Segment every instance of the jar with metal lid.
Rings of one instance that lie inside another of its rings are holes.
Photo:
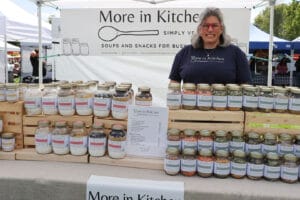
[[[274,87],[274,111],[280,113],[287,112],[289,103],[288,89],[287,88],[279,87]]]
[[[179,174],[180,170],[180,166],[181,158],[179,153],[179,149],[177,148],[172,147],[168,147],[166,150],[166,155],[164,159],[164,170],[166,174],[171,175],[175,175]]]
[[[113,126],[112,124],[112,129],[110,133],[109,132],[108,143],[108,153],[109,157],[113,158],[118,159],[124,158],[126,155],[126,135],[125,128],[123,125],[119,124],[114,124]]]
[[[279,136],[278,153],[281,156],[285,154],[293,154],[294,150],[294,139],[291,134],[285,133],[281,133]]]
[[[184,129],[183,132],[182,145],[182,149],[191,148],[197,150],[197,140],[196,131],[193,129]]]
[[[270,152],[277,153],[277,135],[276,135],[272,133],[269,132],[264,135],[264,141],[262,145],[262,153],[265,154],[269,153]]]
[[[102,123],[94,123],[90,132],[89,131],[88,144],[88,151],[91,157],[92,156],[97,157],[104,156],[106,151],[107,141],[107,137],[104,131],[104,124]]]
[[[181,149],[181,138],[180,133],[181,131],[179,129],[175,128],[170,128],[169,130],[168,128],[167,135],[167,147],[173,147],[178,149],[180,153]]]
[[[229,143],[228,132],[223,130],[218,130],[216,131],[215,132],[215,137],[214,142],[213,151],[216,152],[219,150],[223,150],[228,151],[229,149]]]
[[[209,177],[213,175],[214,158],[211,149],[207,149],[203,148],[200,150],[199,151],[199,155],[197,159],[197,172],[200,177]]]
[[[54,115],[58,114],[58,105],[57,88],[57,84],[52,84],[52,83],[50,84],[45,84],[44,87],[42,99],[42,110],[44,114],[49,115]]]
[[[199,110],[202,110],[207,111],[211,109],[212,105],[212,95],[211,86],[209,84],[199,83],[201,84],[197,84],[197,106]]]
[[[88,90],[92,92],[93,93],[97,91],[97,87],[99,83],[99,81],[97,80],[90,80],[85,83],[88,84]]]
[[[73,126],[70,135],[70,150],[71,154],[76,156],[85,155],[87,152],[87,133],[85,125],[85,122],[77,120],[79,121],[73,121]]]
[[[243,109],[246,111],[257,111],[258,107],[258,94],[257,87],[253,86],[245,86],[247,87],[243,87]]]
[[[45,119],[38,121],[38,126],[35,132],[35,148],[37,153],[42,154],[47,154],[52,152],[51,132],[51,128],[50,121]]]
[[[77,91],[75,95],[75,105],[76,113],[79,115],[91,115],[93,112],[93,107],[92,109],[93,101],[93,96],[94,96],[91,90],[89,90],[89,85],[85,83],[81,84],[78,84],[77,89]]]
[[[52,148],[54,153],[60,155],[68,154],[70,150],[70,135],[69,131],[67,127],[67,122],[65,121],[56,121],[55,124],[55,126],[52,132]]]
[[[234,178],[240,179],[245,177],[246,176],[247,166],[247,162],[246,153],[244,151],[240,150],[235,150],[233,153],[233,158],[231,162],[231,176]]]
[[[226,110],[227,106],[227,90],[225,86],[221,84],[217,84],[219,85],[214,85],[213,88],[212,106],[212,108],[215,110],[222,111]]]
[[[261,135],[256,132],[248,132],[247,137],[247,141],[245,147],[245,149],[246,153],[255,152],[255,151],[260,152],[261,152],[261,148],[262,144]]]
[[[281,166],[281,172],[280,176],[282,181],[288,183],[296,183],[298,179],[298,174],[299,168],[297,164],[297,158],[295,155],[291,154],[285,154],[283,158],[283,162]]]
[[[299,159],[300,155],[300,134],[298,134],[295,136],[294,149],[294,155],[296,155]]]
[[[116,83],[116,82],[117,81],[105,81],[104,84],[109,85],[109,90],[112,95],[115,91]]]
[[[183,84],[182,95],[182,107],[183,109],[192,110],[196,108],[197,99],[196,90],[196,85],[193,83],[185,83]]]
[[[2,139],[2,151],[7,152],[9,152],[14,151],[15,147],[15,134],[13,133],[2,133],[1,137]]]
[[[229,149],[231,153],[235,151],[235,150],[239,150],[244,151],[245,147],[245,140],[243,132],[239,130],[234,130],[230,132],[231,134],[231,140],[229,145]]]
[[[152,106],[152,93],[151,95],[150,89],[149,87],[143,86],[138,88],[138,92],[135,97],[135,105],[142,106]]]
[[[72,85],[70,84],[63,84],[65,85],[60,85],[58,91],[58,110],[60,115],[69,116],[74,115],[75,113],[75,97],[74,92],[72,89]]]
[[[130,103],[130,97],[127,88],[122,86],[116,86],[115,89],[115,93],[113,94],[112,101],[112,107],[111,105],[112,114],[113,118],[118,119],[127,119],[128,115],[128,106]]]
[[[174,82],[170,82],[168,86],[167,99],[167,107],[171,110],[177,110],[181,108],[181,101],[182,99],[181,90],[180,86],[181,87],[180,83]]]
[[[0,102],[2,102],[6,101],[6,94],[5,96],[6,92],[6,88],[4,83],[0,83]]]
[[[264,168],[264,178],[267,180],[271,181],[275,181],[279,179],[280,177],[280,166],[281,164],[279,156],[277,153],[269,152],[266,156],[266,160]]]
[[[219,178],[225,178],[229,176],[230,172],[230,165],[229,152],[224,150],[217,150],[216,153],[216,157],[214,163],[214,175]]]
[[[200,130],[198,140],[198,151],[200,151],[202,149],[210,149],[212,152],[213,148],[213,143],[214,137],[213,139],[212,131],[208,130]]]
[[[268,87],[262,86],[259,91],[258,106],[259,110],[263,112],[271,112],[273,110],[274,102],[273,92],[273,88],[269,87]]]
[[[19,101],[19,89],[17,84],[13,83],[6,83],[6,101],[12,103]]]
[[[183,155],[181,161],[181,173],[186,176],[192,176],[196,174],[196,165],[197,165],[195,156],[196,154],[196,150],[192,148],[187,148],[183,149]]]
[[[134,96],[134,90],[132,88],[132,83],[128,82],[124,82],[120,83],[120,86],[127,88],[128,93],[129,97],[129,103],[130,105],[133,104]]]
[[[300,88],[293,88],[289,90],[291,91],[290,92],[291,96],[289,102],[289,112],[295,114],[300,114]]]
[[[243,99],[243,95],[241,86],[240,86],[236,84],[229,84],[225,86],[227,86],[228,100],[227,104],[228,110],[234,111],[241,110],[242,108]]]
[[[262,153],[261,152],[253,151],[249,153],[249,159],[247,167],[247,175],[249,179],[256,180],[260,179],[263,177],[264,167],[264,158]]]
[[[109,116],[111,108],[112,96],[111,92],[109,90],[109,85],[105,84],[99,84],[97,88],[97,92],[96,90],[94,94],[93,108],[93,112],[95,116],[103,118]]]
[[[39,84],[29,84],[24,99],[24,104],[25,110],[27,115],[38,115],[42,113],[42,93],[40,89],[39,88]]]

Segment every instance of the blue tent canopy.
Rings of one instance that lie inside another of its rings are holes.
[[[300,52],[300,36],[298,37],[292,41],[292,45],[294,50],[296,51],[294,52],[298,52],[296,53]]]

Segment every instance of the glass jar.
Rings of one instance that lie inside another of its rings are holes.
[[[105,155],[107,143],[107,137],[104,131],[104,124],[102,123],[94,123],[90,132],[89,131],[88,145],[88,149],[90,156],[98,157],[103,156]]]
[[[233,153],[233,158],[231,162],[231,176],[234,178],[240,179],[245,177],[246,175],[247,168],[247,164],[246,153],[244,151],[240,150],[235,150]]]
[[[191,148],[186,148],[184,149],[183,150],[183,154],[181,162],[181,173],[185,176],[192,176],[196,174],[196,159],[195,157],[196,153],[195,149]]]
[[[277,136],[275,134],[271,133],[270,134],[269,132],[264,135],[264,143],[262,145],[262,150],[263,154],[266,154],[270,152],[277,153]]]
[[[235,150],[239,150],[244,151],[245,145],[245,140],[243,132],[238,130],[234,130],[230,132],[231,134],[231,140],[229,145],[229,149],[231,153],[235,151]]]
[[[227,85],[228,95],[228,102],[227,104],[228,110],[233,111],[237,111],[242,109],[243,98],[242,87],[236,84],[229,84],[231,85]]]
[[[152,106],[152,95],[150,91],[150,89],[151,88],[143,86],[145,87],[140,87],[138,88],[138,92],[136,96],[135,97],[135,105],[142,106]]]
[[[200,131],[197,144],[198,144],[198,151],[200,151],[202,149],[210,149],[212,152],[213,148],[213,139],[214,141],[212,133],[210,130],[200,130]]]
[[[174,82],[170,82],[168,86],[167,99],[167,107],[171,110],[177,110],[181,108],[181,101],[182,99],[181,90],[180,86],[181,87],[180,83]]]
[[[12,103],[19,101],[19,89],[17,84],[13,83],[6,83],[6,101]]]
[[[182,95],[182,107],[183,109],[192,110],[196,108],[197,99],[196,90],[196,85],[193,83],[185,83],[183,84]]]
[[[285,133],[281,133],[279,136],[278,153],[281,156],[285,154],[293,154],[294,150],[294,140],[292,136],[292,135]]]
[[[0,102],[4,102],[6,99],[5,95],[6,93],[6,88],[4,83],[0,83]]]
[[[197,172],[200,177],[209,177],[213,175],[214,158],[211,149],[207,149],[203,148],[200,150],[199,151],[199,155],[197,159]]]
[[[19,99],[20,101],[24,101],[25,96],[27,89],[28,84],[26,83],[19,83]]]
[[[298,179],[298,171],[297,158],[295,155],[291,154],[285,154],[283,158],[283,162],[281,166],[281,174],[280,176],[282,181],[288,183],[296,183]]]
[[[116,159],[120,159],[125,157],[126,155],[126,135],[125,128],[123,125],[119,124],[114,124],[113,126],[112,124],[112,129],[109,135],[108,140],[108,153],[109,157]]]
[[[212,95],[211,86],[209,84],[199,83],[201,84],[197,84],[197,106],[199,110],[207,111],[211,109],[212,105]]]
[[[14,151],[15,147],[15,134],[13,133],[2,133],[1,137],[2,139],[2,151],[7,152],[9,152]]]
[[[223,150],[228,151],[229,149],[229,144],[228,133],[226,131],[222,130],[217,130],[215,133],[215,137],[214,142],[213,151],[216,152],[219,150]]]
[[[72,89],[72,85],[70,84],[63,84],[65,85],[60,85],[58,91],[58,110],[60,115],[69,116],[74,115],[75,113],[75,97],[74,92]]]
[[[29,84],[24,99],[24,104],[25,110],[27,115],[38,115],[42,113],[41,100],[42,102],[42,93],[40,89],[39,88],[39,84]]]
[[[85,155],[87,152],[87,132],[85,127],[85,123],[82,121],[74,121],[73,123],[73,127],[70,134],[70,151],[72,155],[78,156]]]
[[[130,102],[130,97],[128,91],[128,90],[126,87],[118,86],[115,89],[115,93],[113,94],[112,101],[112,107],[111,105],[112,114],[113,118],[118,119],[127,119],[128,115],[128,106]]]
[[[197,150],[197,140],[196,131],[193,129],[184,129],[183,133],[182,144],[182,149],[191,148]]]
[[[273,110],[274,100],[273,92],[273,88],[269,87],[261,87],[259,91],[258,106],[259,110],[263,112],[271,112]]]
[[[214,85],[213,88],[212,106],[214,110],[222,111],[226,110],[227,104],[227,91],[225,86],[221,84],[217,84],[219,85]]]
[[[244,87],[243,88],[243,109],[246,111],[257,111],[258,105],[258,100],[257,87],[253,86],[246,86]]]
[[[67,122],[65,121],[56,121],[55,124],[55,126],[52,132],[52,148],[54,153],[60,155],[68,154],[70,150],[70,138],[69,131],[67,127]]]
[[[294,151],[294,155],[296,155],[299,159],[300,155],[300,134],[298,134],[295,136]]]
[[[264,170],[264,178],[267,180],[271,181],[275,181],[279,179],[280,177],[280,168],[281,162],[280,164],[280,159],[277,153],[269,152],[266,156],[266,160]]]
[[[94,95],[93,108],[93,112],[95,116],[102,118],[108,117],[110,113],[111,107],[112,95],[109,90],[109,85],[105,84],[99,84],[97,88],[97,90]]]
[[[91,115],[93,112],[93,107],[92,109],[93,101],[93,95],[92,91],[89,90],[89,85],[85,83],[81,84],[78,84],[77,87],[77,91],[75,95],[75,105],[76,113],[79,115]]]
[[[291,96],[289,102],[289,109],[290,113],[296,114],[300,114],[300,88],[291,88],[290,91]]]
[[[249,132],[247,135],[248,139],[246,145],[245,144],[246,153],[255,152],[253,151],[261,152],[261,145],[262,147],[261,142],[262,142],[261,139],[261,135],[255,132]]]
[[[280,113],[287,112],[288,108],[289,101],[288,90],[287,88],[279,87],[274,87],[274,111]]]
[[[37,153],[42,154],[47,154],[52,152],[51,137],[51,133],[50,122],[51,121],[43,119],[45,120],[39,120],[38,122],[38,126],[35,132],[35,148]]]
[[[225,178],[229,176],[230,172],[230,165],[229,152],[224,150],[217,150],[216,152],[216,156],[214,164],[214,175],[219,178]]]
[[[54,115],[58,114],[58,105],[57,100],[58,102],[57,91],[57,84],[45,84],[44,87],[42,99],[42,110],[44,114],[49,115]]]
[[[121,85],[119,86],[127,88],[128,93],[129,97],[129,104],[131,105],[133,104],[134,96],[134,90],[132,88],[132,83],[128,82],[123,82],[119,84]]]
[[[104,83],[105,85],[109,85],[109,92],[112,94],[115,92],[116,82],[117,81],[105,81]]]
[[[177,148],[172,147],[168,147],[166,151],[166,155],[164,161],[164,170],[166,174],[171,175],[175,175],[179,174],[180,170],[180,161],[181,161],[179,153],[179,149]]]
[[[180,130],[175,128],[170,128],[169,130],[168,128],[167,137],[167,147],[173,147],[178,149],[180,153],[181,149],[181,141]]]
[[[247,175],[249,179],[256,180],[261,179],[263,177],[264,167],[264,161],[263,154],[259,152],[253,151],[249,153],[249,159],[247,167]]]
[[[97,90],[99,82],[98,80],[90,80],[85,83],[88,84],[88,90],[92,92],[93,93],[95,93]]]

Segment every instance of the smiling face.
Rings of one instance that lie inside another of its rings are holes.
[[[199,27],[198,30],[199,35],[202,37],[203,41],[204,48],[210,49],[212,48],[216,48],[220,41],[220,36],[223,32],[223,28],[220,22],[217,17],[213,16],[209,16],[204,20],[203,21]]]

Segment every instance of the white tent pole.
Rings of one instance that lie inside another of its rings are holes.
[[[41,28],[42,30],[42,25],[41,8],[41,2],[39,1],[37,1],[37,7],[38,11],[37,9],[38,15],[38,21],[39,37],[39,85],[40,89],[42,87],[43,79],[43,72],[42,59],[43,55],[42,48],[42,33]]]
[[[5,67],[4,65],[5,77],[5,82],[8,83],[8,67],[7,52],[7,43],[6,28],[6,17],[4,17],[4,63]]]
[[[268,78],[267,85],[270,86],[272,85],[272,68],[273,50],[273,34],[274,16],[274,7],[276,0],[269,0],[270,10],[270,24],[269,29],[270,27],[269,33],[270,31],[269,38],[269,46],[268,63]]]

